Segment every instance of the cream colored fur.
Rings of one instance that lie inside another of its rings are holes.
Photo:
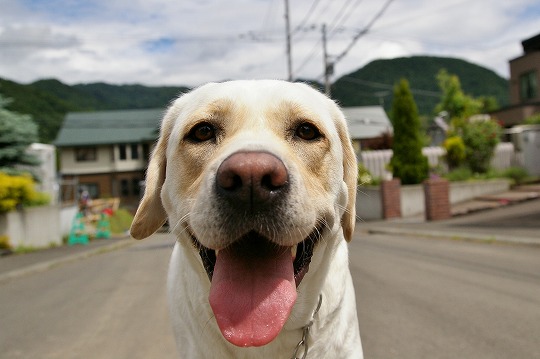
[[[277,81],[236,81],[206,85],[182,96],[173,102],[162,121],[160,137],[152,155],[148,170],[145,194],[135,217],[131,230],[132,236],[139,239],[151,236],[168,218],[171,229],[177,240],[171,259],[168,280],[170,309],[180,358],[290,358],[302,335],[302,327],[308,323],[317,304],[319,293],[323,296],[322,306],[312,327],[308,358],[363,358],[359,333],[354,288],[349,270],[347,241],[352,239],[355,222],[355,201],[357,176],[356,159],[350,142],[345,120],[339,108],[328,98],[306,85]],[[226,342],[218,328],[208,301],[210,283],[198,253],[191,242],[190,231],[207,248],[222,249],[234,241],[226,216],[218,205],[214,189],[217,169],[226,158],[239,151],[264,151],[272,154],[283,162],[290,176],[290,193],[287,206],[275,212],[271,219],[276,224],[269,230],[275,243],[284,246],[292,246],[304,240],[323,217],[326,223],[323,236],[316,246],[308,272],[297,289],[298,296],[289,319],[276,339],[262,347],[240,348]],[[218,138],[212,143],[194,144],[186,139],[191,128],[202,121],[210,121],[219,127]],[[317,126],[325,139],[316,143],[295,140],[290,130],[304,120]]]

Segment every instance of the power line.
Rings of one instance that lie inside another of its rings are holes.
[[[291,34],[291,36],[293,36],[297,33],[302,30],[313,13],[318,4],[319,4],[320,0],[314,0],[311,6],[306,14],[300,24],[295,27]]]
[[[341,26],[345,24],[351,15],[355,12],[357,8],[363,0],[357,0],[355,4],[354,3],[351,9],[350,9],[340,21],[340,24],[333,27],[329,36],[330,39],[339,31]]]
[[[378,88],[386,90],[393,90],[394,86],[389,84],[382,83],[373,81],[369,81],[351,77],[349,76],[345,76],[339,79],[341,80],[352,83],[364,85],[375,88]],[[416,95],[424,96],[429,97],[435,97],[439,98],[442,93],[434,91],[419,89],[411,88],[411,92]]]
[[[387,0],[386,2],[380,10],[366,26],[354,36],[351,42],[343,52],[334,59],[334,64],[338,62],[343,59],[354,46],[359,39],[364,35],[368,33],[370,29],[377,20],[382,16],[389,6],[394,0]]]

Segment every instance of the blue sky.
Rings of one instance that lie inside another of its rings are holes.
[[[250,78],[287,78],[283,0],[209,0],[187,1],[150,0],[3,0],[0,15],[0,77],[26,83],[45,78],[56,78],[69,84],[102,81],[121,84],[138,83],[149,85],[182,85],[195,86],[209,81]],[[365,28],[381,9],[385,1],[391,1],[386,11],[336,66],[334,80],[376,59],[416,55],[452,56],[485,66],[508,78],[508,60],[522,55],[521,41],[540,33],[540,3],[536,0],[495,1],[489,0],[450,0],[443,2],[422,0],[290,0],[291,27],[294,31],[292,47],[294,78],[319,79],[323,71],[321,27],[324,22],[329,28],[328,50],[332,57],[338,56],[350,43],[355,34]]]

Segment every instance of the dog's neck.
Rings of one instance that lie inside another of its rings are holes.
[[[322,294],[320,294],[317,306],[313,312],[310,320],[302,329],[302,336],[301,340],[297,344],[293,353],[292,359],[305,359],[308,354],[310,337],[310,331],[313,324],[315,320],[315,318],[319,311],[322,303]],[[301,358],[299,355],[302,353]]]

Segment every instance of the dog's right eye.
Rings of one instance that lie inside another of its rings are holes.
[[[206,122],[202,122],[194,126],[190,131],[187,136],[187,138],[195,142],[204,142],[215,138],[215,134],[216,130],[215,130],[214,126]]]

